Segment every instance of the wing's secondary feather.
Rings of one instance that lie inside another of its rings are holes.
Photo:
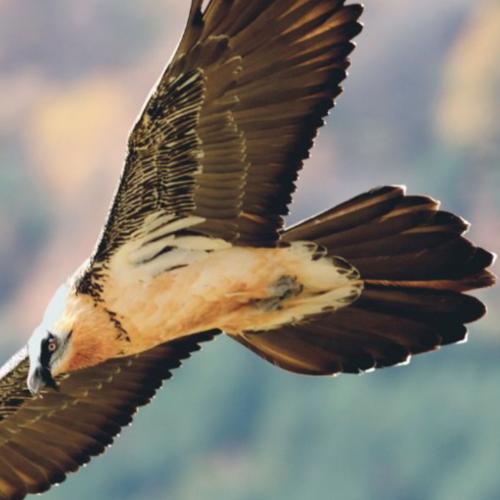
[[[161,345],[153,349],[131,357],[114,359],[92,368],[73,373],[60,380],[59,391],[46,391],[39,397],[32,397],[26,386],[28,363],[26,349],[21,350],[0,371],[0,483],[0,498],[19,499],[30,493],[39,493],[64,480],[68,472],[74,472],[94,456],[102,453],[124,426],[130,423],[138,407],[149,402],[164,380],[170,378],[172,370],[180,366],[182,361],[199,349],[199,343],[213,339],[217,332],[211,331]]]

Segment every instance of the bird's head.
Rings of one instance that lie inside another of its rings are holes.
[[[28,342],[29,368],[27,383],[29,389],[34,395],[46,387],[57,389],[57,385],[54,378],[58,368],[68,354],[73,332],[71,326],[65,322],[60,323],[64,313],[69,290],[68,285],[63,285],[55,294],[46,311],[42,322],[34,331]]]
[[[122,354],[124,340],[117,340],[119,333],[116,329],[116,325],[106,308],[87,295],[77,293],[71,284],[65,284],[59,288],[48,306],[41,323],[34,331],[28,342],[29,368],[27,383],[29,390],[34,394],[38,392],[45,387],[57,388],[56,379],[58,375],[65,374],[95,365]]]
[[[31,393],[35,394],[45,387],[57,389],[57,384],[54,378],[57,367],[68,353],[68,348],[71,341],[72,331],[61,333],[52,332],[39,327],[34,333],[28,343],[28,350],[30,366],[28,375],[27,384]]]

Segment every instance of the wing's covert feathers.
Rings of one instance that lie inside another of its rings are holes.
[[[172,370],[199,348],[200,343],[213,339],[218,332],[211,331],[161,345],[151,350],[131,357],[114,359],[94,367],[76,372],[59,381],[60,391],[45,391],[42,397],[32,397],[26,388],[28,361],[25,348],[12,358],[0,371],[0,499],[22,499],[29,493],[38,493],[48,490],[51,485],[64,481],[67,473],[75,471],[93,457],[103,452],[112,442],[124,426],[130,423],[138,407],[149,402],[164,380],[170,378]]]

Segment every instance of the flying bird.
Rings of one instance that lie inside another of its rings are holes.
[[[385,186],[371,190],[290,228],[283,226],[300,171],[321,125],[340,92],[360,25],[361,6],[338,0],[192,0],[187,26],[178,47],[131,132],[124,169],[106,223],[93,254],[57,292],[27,344],[0,371],[0,499],[16,499],[46,490],[104,450],[141,405],[145,405],[180,362],[222,332],[276,366],[293,372],[315,375],[362,372],[407,362],[411,356],[466,339],[466,325],[485,315],[483,303],[464,292],[493,284],[494,276],[487,270],[494,257],[462,236],[469,226],[462,218],[441,210],[438,202],[427,196],[407,195],[403,186]]]

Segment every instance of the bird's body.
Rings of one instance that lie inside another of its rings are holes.
[[[63,362],[54,367],[53,375],[88,367],[111,358],[139,353],[165,342],[182,338],[198,332],[218,329],[235,336],[248,332],[275,329],[287,324],[298,323],[307,317],[344,307],[354,301],[361,293],[363,284],[356,271],[344,263],[319,256],[316,245],[298,242],[279,248],[261,248],[233,247],[222,241],[218,242],[199,236],[186,236],[179,239],[178,247],[169,240],[169,250],[152,259],[157,250],[144,250],[141,243],[134,242],[123,247],[113,260],[103,280],[106,286],[98,301],[87,294],[77,294],[78,274],[70,281],[64,301],[64,311],[55,322],[43,325],[50,332],[72,332],[72,345]]]
[[[123,172],[105,227],[92,256],[58,292],[26,346],[0,372],[0,498],[16,499],[45,490],[107,447],[139,406],[148,402],[169,373],[204,342],[223,332],[274,365],[293,372],[317,375],[360,372],[406,363],[411,356],[466,339],[466,325],[485,315],[483,303],[464,292],[493,284],[495,278],[488,270],[494,256],[463,238],[468,226],[461,218],[439,209],[439,203],[427,196],[410,196],[399,185],[375,188],[288,229],[284,222],[300,171],[324,118],[340,94],[363,7],[335,0],[192,0],[187,27],[180,43],[132,131]]]

